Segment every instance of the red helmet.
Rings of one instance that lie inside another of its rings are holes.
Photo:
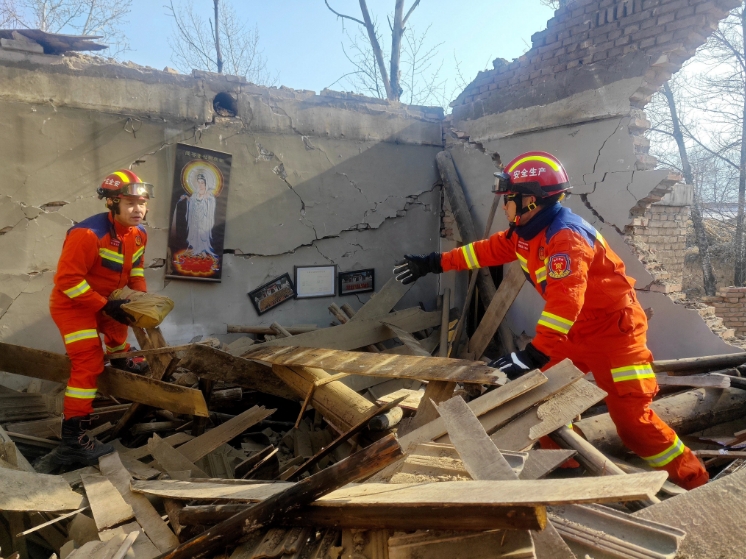
[[[507,165],[502,173],[495,173],[496,180],[494,190],[495,194],[523,194],[535,196],[540,199],[549,197],[571,189],[568,175],[560,161],[549,153],[537,151],[522,154],[515,158]]]
[[[143,182],[134,172],[125,169],[116,171],[106,177],[97,191],[99,198],[116,198],[122,196],[134,196],[148,199],[153,197],[153,188],[151,184]]]

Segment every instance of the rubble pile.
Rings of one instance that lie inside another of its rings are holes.
[[[746,433],[742,418],[746,395],[740,373],[746,353],[654,363],[665,396],[653,405],[705,462],[714,480],[689,493],[667,481],[665,472],[649,470],[622,447],[602,403],[605,393],[568,361],[511,382],[482,361],[449,358],[458,323],[455,310],[393,309],[408,289],[392,280],[356,313],[350,306],[329,308],[339,325],[321,329],[311,325],[232,326],[229,330],[250,333],[226,345],[215,339],[169,347],[157,328],[134,330],[150,367],[144,376],[109,368],[100,378],[92,434],[117,449],[89,467],[63,469],[53,461],[59,439],[62,384],[69,372],[66,356],[0,343],[0,370],[35,378],[24,393],[2,387],[0,413],[0,548],[3,557],[120,558],[188,557],[265,558],[568,557],[724,557],[739,544],[736,528],[718,538],[706,538],[707,525],[738,525],[744,514],[735,504],[746,489]],[[689,522],[689,513],[708,506],[708,523]],[[562,449],[539,449],[538,440],[548,434]],[[510,282],[502,282],[495,297],[510,302]],[[582,468],[562,468],[573,457]],[[713,499],[724,502],[721,514]]]

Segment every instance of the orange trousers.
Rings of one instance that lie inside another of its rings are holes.
[[[683,443],[676,434],[649,406],[659,389],[651,365],[653,357],[646,345],[647,319],[637,301],[625,308],[602,316],[576,322],[568,335],[568,342],[560,347],[561,355],[554,356],[544,370],[567,358],[571,359],[576,366],[585,373],[592,372],[598,386],[609,394],[605,400],[611,418],[623,443],[647,462],[651,467],[667,471],[671,481],[686,489],[692,489],[707,482],[710,477],[702,464]],[[547,438],[549,445],[542,439],[542,446],[558,447]]]
[[[89,415],[93,410],[93,403],[97,390],[97,378],[104,370],[104,352],[99,335],[103,335],[107,354],[128,351],[130,347],[127,343],[128,326],[115,321],[100,311],[94,313],[78,309],[68,297],[54,290],[50,300],[50,312],[63,338],[66,350],[71,362],[71,372],[65,393],[63,408],[65,418]]]

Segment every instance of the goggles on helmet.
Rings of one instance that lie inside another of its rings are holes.
[[[98,189],[100,197],[114,198],[122,196],[131,196],[149,198],[147,199],[154,198],[153,189],[153,185],[149,183],[144,183],[141,182],[137,183],[132,183],[124,185],[120,188],[115,190],[103,189]]]
[[[495,179],[492,191],[496,194],[506,194],[511,192],[510,183],[510,175],[504,172],[495,172],[494,175]]]

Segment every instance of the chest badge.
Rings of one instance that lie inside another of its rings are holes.
[[[529,246],[528,242],[522,239],[519,239],[517,245],[519,249],[524,250],[529,250]]]
[[[140,236],[139,235],[135,237],[135,243],[137,246],[141,246],[142,244],[142,240]]]
[[[568,254],[561,253],[550,256],[548,267],[548,276],[554,279],[561,279],[571,274],[571,262]]]
[[[110,245],[115,247],[119,247],[121,243],[119,239],[112,238],[110,241]]]

